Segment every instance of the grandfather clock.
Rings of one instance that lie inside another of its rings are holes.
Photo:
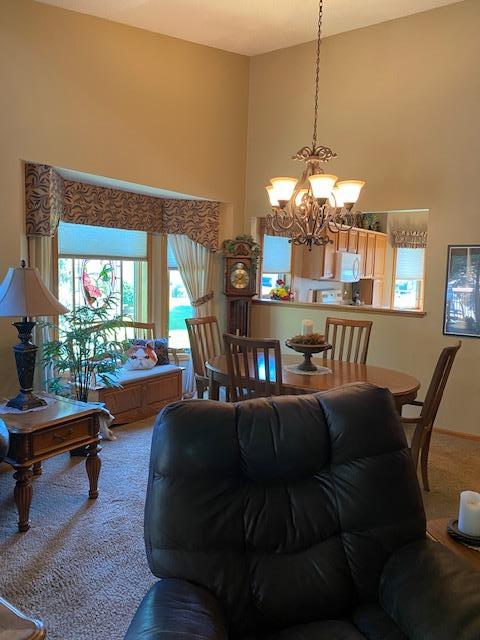
[[[250,315],[251,299],[256,293],[256,259],[255,250],[256,244],[251,237],[245,238],[239,237],[233,240],[226,241],[223,246],[224,250],[224,292],[227,299],[227,333],[249,336],[250,327]]]

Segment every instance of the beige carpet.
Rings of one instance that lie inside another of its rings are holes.
[[[49,640],[121,640],[139,602],[154,580],[146,563],[143,540],[143,507],[148,467],[152,420],[147,421],[117,429],[118,441],[104,443],[100,481],[100,495],[97,501],[87,500],[87,482],[83,459],[71,459],[66,454],[45,462],[43,476],[34,480],[34,495],[31,513],[32,527],[26,534],[16,534],[17,517],[13,501],[13,482],[10,467],[0,466],[0,594],[21,608],[43,619],[47,626]],[[425,499],[429,518],[455,515],[459,491],[466,488],[480,490],[479,458],[480,444],[443,435],[435,435],[432,441],[431,462],[431,493]]]

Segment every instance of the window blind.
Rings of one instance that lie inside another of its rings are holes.
[[[279,274],[290,273],[291,269],[291,252],[292,246],[286,237],[264,235],[263,256],[263,272]]]
[[[405,280],[419,280],[424,278],[424,254],[425,250],[422,248],[397,248],[396,263],[396,279]]]
[[[59,255],[70,256],[127,259],[147,259],[147,232],[114,228],[66,223],[61,221],[58,230],[58,247]]]

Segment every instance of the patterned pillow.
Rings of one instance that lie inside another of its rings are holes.
[[[145,345],[132,345],[127,352],[128,359],[127,359],[123,367],[127,370],[147,370],[153,368],[157,363],[157,356],[153,348],[149,344]]]
[[[157,366],[170,364],[169,356],[168,351],[168,338],[163,337],[161,338],[156,338],[151,340],[145,339],[132,339],[132,346],[150,346],[155,352],[157,356]]]

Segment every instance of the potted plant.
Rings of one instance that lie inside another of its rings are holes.
[[[119,371],[125,359],[125,352],[130,345],[124,340],[117,340],[115,330],[119,326],[120,318],[111,316],[116,305],[114,295],[106,297],[101,307],[82,306],[64,315],[61,323],[44,322],[43,326],[49,327],[56,337],[44,343],[42,365],[53,372],[53,376],[46,381],[48,390],[58,395],[73,398],[79,401],[88,402],[90,391],[98,381],[107,387],[120,386],[118,379]],[[78,456],[81,450],[75,450]]]

